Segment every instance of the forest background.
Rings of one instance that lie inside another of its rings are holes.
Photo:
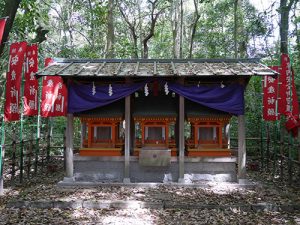
[[[3,91],[8,60],[9,43],[26,40],[29,44],[39,42],[39,60],[41,69],[45,57],[75,58],[238,58],[257,57],[262,58],[262,62],[268,65],[280,65],[280,53],[289,53],[296,76],[295,80],[298,91],[300,86],[300,2],[296,0],[268,0],[268,8],[259,11],[249,0],[108,0],[5,0],[0,2],[0,17],[9,16],[0,51],[1,110],[3,110]],[[246,98],[247,137],[255,137],[264,135],[275,123],[262,122],[262,109],[261,78],[253,77],[247,87]],[[58,118],[49,122],[57,131],[53,131],[61,134],[65,123],[64,118]],[[33,129],[38,118],[24,118],[24,129]],[[18,126],[20,122],[13,122],[6,126],[8,142],[11,128]],[[50,125],[48,120],[43,120],[42,130]],[[233,137],[235,134],[235,118],[232,122]],[[78,135],[80,130],[78,125],[76,131]],[[30,135],[25,130],[24,135]]]

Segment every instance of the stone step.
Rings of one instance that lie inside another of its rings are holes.
[[[248,211],[259,211],[282,212],[287,212],[300,211],[300,204],[281,204],[281,205],[265,202],[254,204],[234,204],[222,205],[214,204],[192,203],[186,203],[170,201],[163,201],[159,200],[151,202],[138,201],[130,200],[49,200],[27,201],[23,201],[20,200],[16,201],[12,201],[7,204],[5,208],[30,208],[49,209],[53,208],[68,209],[77,209],[81,208],[92,209],[140,209],[144,208],[155,209],[186,209],[190,210],[201,209],[233,210]]]

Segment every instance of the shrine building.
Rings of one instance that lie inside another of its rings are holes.
[[[244,91],[249,81],[252,76],[277,76],[276,72],[261,64],[258,59],[191,59],[187,60],[179,59],[168,60],[160,59],[104,59],[94,60],[82,59],[78,60],[64,59],[56,59],[55,63],[50,65],[38,72],[36,76],[61,76],[68,87],[68,107],[66,137],[66,176],[63,182],[114,182],[118,183],[159,182],[170,182],[189,183],[201,180],[228,181],[234,182],[245,179],[246,173],[246,156],[244,103]],[[74,154],[73,147],[73,122],[75,116],[81,120],[81,145],[78,153]],[[230,121],[233,116],[238,118],[238,149],[234,151],[230,145]]]

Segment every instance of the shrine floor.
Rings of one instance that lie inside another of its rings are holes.
[[[186,157],[184,164],[184,183],[190,184],[209,181],[216,182],[237,182],[236,167],[236,157],[232,156],[233,157]],[[116,183],[123,183],[124,177],[124,156],[108,157],[90,157],[75,155],[74,158],[74,182],[83,182]],[[171,157],[170,165],[162,166],[144,166],[139,162],[139,158],[135,156],[131,156],[129,165],[130,183],[178,183],[179,173],[179,166],[178,157]]]

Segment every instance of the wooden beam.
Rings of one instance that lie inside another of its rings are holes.
[[[59,71],[55,72],[55,75],[64,75],[59,73],[61,73],[73,64],[73,63],[74,62],[70,63],[65,66],[61,69]]]
[[[139,63],[141,62],[137,62],[136,65],[134,73],[135,77],[137,75],[139,67]]]
[[[193,75],[197,75],[197,74],[194,69],[192,64],[189,60],[188,63],[190,70],[192,74]]]
[[[100,72],[104,67],[106,63],[107,62],[103,62],[99,67],[94,74],[96,76],[97,74],[98,76]]]
[[[153,74],[155,77],[157,74],[157,63],[155,61],[153,67],[154,67],[153,70],[154,71]]]
[[[173,72],[174,75],[178,75],[178,73],[176,69],[175,65],[173,61],[171,61],[171,64]]]
[[[119,73],[123,63],[124,62],[120,62],[116,70],[113,75],[115,76],[119,74],[117,73]]]
[[[85,68],[87,66],[91,63],[89,62],[86,63],[75,72],[74,75],[77,75],[82,72]]]

